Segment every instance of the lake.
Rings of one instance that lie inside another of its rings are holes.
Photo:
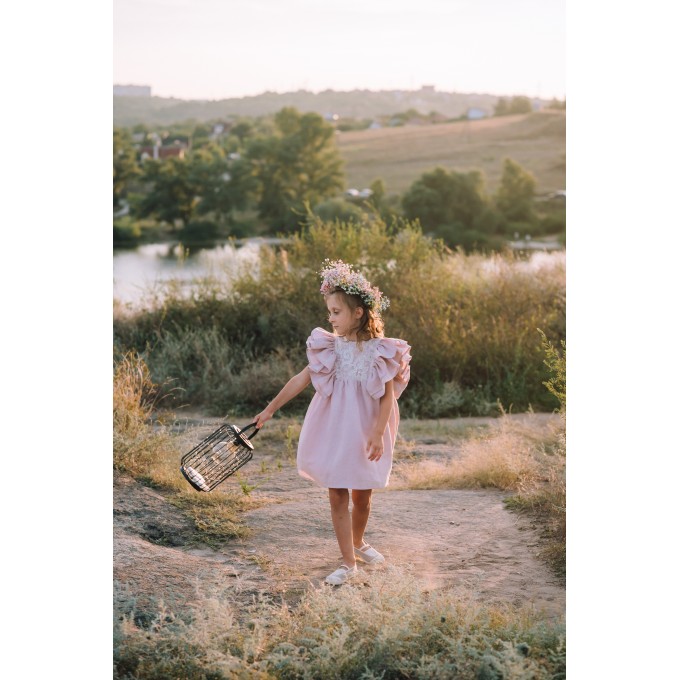
[[[195,280],[208,277],[227,282],[237,274],[240,266],[257,267],[260,247],[264,244],[274,245],[285,243],[285,239],[255,237],[183,253],[181,246],[170,243],[142,245],[133,250],[113,250],[113,297],[126,308],[133,309],[143,301],[146,294],[154,290],[158,293],[163,284],[175,280],[182,291],[189,293],[195,285]],[[527,264],[532,268],[564,259],[564,249],[555,241],[547,239],[541,241],[509,242],[512,249],[524,251],[528,258]]]
[[[185,253],[180,245],[169,243],[161,243],[142,245],[132,250],[114,249],[113,256],[113,297],[126,307],[132,308],[138,305],[148,292],[159,289],[164,283],[173,280],[186,292],[190,291],[196,279],[212,277],[218,280],[228,281],[235,276],[241,266],[255,266],[258,261],[260,247],[264,244],[279,244],[283,239],[265,238],[251,238],[206,248],[195,249]]]

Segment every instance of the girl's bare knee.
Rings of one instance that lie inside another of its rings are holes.
[[[371,503],[372,494],[372,490],[353,490],[352,495],[352,499],[353,507],[361,511],[366,511],[370,509]]]
[[[338,510],[347,509],[349,506],[349,493],[347,489],[341,489],[329,488],[329,499],[331,507]]]

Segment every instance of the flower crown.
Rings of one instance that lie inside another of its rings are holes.
[[[378,314],[389,307],[390,302],[377,287],[372,287],[367,279],[361,274],[352,270],[353,265],[345,263],[341,260],[330,261],[327,257],[324,261],[324,266],[319,273],[323,280],[320,290],[321,294],[326,295],[331,294],[336,288],[340,288],[347,294],[359,296],[367,307]]]

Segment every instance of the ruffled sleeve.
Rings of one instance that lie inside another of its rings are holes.
[[[322,395],[328,397],[332,396],[335,376],[335,335],[319,327],[313,330],[306,343],[306,351],[312,383],[316,391]]]
[[[376,344],[376,354],[375,359],[369,371],[366,387],[372,398],[378,399],[385,394],[385,383],[394,379],[393,385],[395,398],[399,398],[409,381],[410,377],[411,347],[405,340],[393,338],[380,338]]]

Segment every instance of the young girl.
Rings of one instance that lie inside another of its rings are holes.
[[[372,565],[385,561],[383,555],[363,540],[370,510],[372,489],[386,487],[390,476],[394,446],[400,418],[397,401],[410,379],[410,347],[404,340],[384,337],[381,313],[390,302],[359,273],[343,262],[327,260],[320,274],[323,280],[320,290],[325,299],[334,334],[315,327],[306,343],[309,364],[289,381],[264,410],[253,419],[259,429],[280,408],[312,383],[316,391],[308,408],[300,435],[297,456],[298,471],[301,476],[328,488],[333,526],[343,559],[341,566],[324,580],[338,586],[357,574],[356,559]],[[349,512],[350,489],[353,507]]]

